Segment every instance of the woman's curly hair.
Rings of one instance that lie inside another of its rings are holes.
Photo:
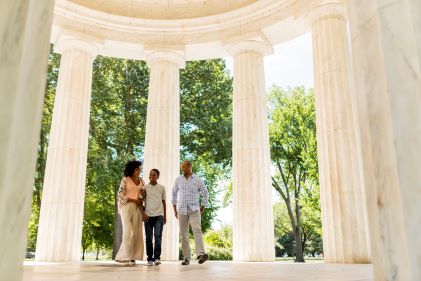
[[[124,175],[125,177],[129,177],[133,176],[135,169],[141,166],[143,162],[135,160],[131,160],[126,163],[124,170]]]

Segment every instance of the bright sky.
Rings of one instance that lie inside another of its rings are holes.
[[[265,66],[265,77],[267,89],[269,89],[274,84],[285,88],[298,86],[313,87],[313,74],[312,51],[312,45],[311,32],[290,41],[274,46],[274,54],[270,56],[266,56],[264,60]],[[225,59],[228,69],[230,69],[232,74],[233,64],[231,57]]]
[[[265,72],[266,88],[268,89],[274,85],[280,86],[284,88],[299,86],[304,86],[311,89],[314,85],[313,76],[312,49],[311,32],[304,35],[274,47],[274,54],[270,56],[265,57],[264,61],[265,67]],[[213,225],[213,229],[219,229],[223,225],[232,224],[232,206],[227,207],[219,210],[217,217]],[[231,58],[225,58],[228,69],[233,73],[233,63]],[[278,196],[273,189],[273,194],[274,202],[278,200]],[[220,202],[222,199],[223,194],[220,194]]]

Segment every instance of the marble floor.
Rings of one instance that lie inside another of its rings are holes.
[[[82,280],[86,281],[137,280],[141,280],[156,281],[163,280],[197,281],[238,280],[247,281],[266,280],[291,281],[372,281],[372,265],[341,264],[330,264],[316,263],[300,264],[275,262],[271,263],[245,263],[223,262],[207,262],[202,265],[194,263],[188,266],[182,266],[177,262],[165,262],[159,266],[147,267],[143,263],[139,263],[135,266],[123,266],[110,262],[84,262],[68,264],[25,262],[23,280],[28,281],[67,281]]]

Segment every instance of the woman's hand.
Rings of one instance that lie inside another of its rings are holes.
[[[148,221],[148,215],[145,213],[143,213],[142,216],[143,221],[146,221],[144,222]]]
[[[141,189],[141,191],[140,192],[143,198],[146,198],[147,194],[146,195],[146,190],[145,189]]]
[[[136,204],[137,205],[141,205],[142,203],[142,201],[138,199],[133,199],[129,198],[128,201],[128,202],[132,202]]]

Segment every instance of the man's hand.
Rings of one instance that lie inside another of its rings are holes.
[[[205,208],[203,205],[200,209],[200,213],[203,214],[205,209]]]
[[[166,216],[164,216],[164,225],[165,225],[167,221]]]
[[[178,219],[177,205],[173,205],[174,213],[176,218]]]
[[[143,213],[142,217],[143,221],[146,221],[144,222],[148,221],[148,215],[145,213]]]

